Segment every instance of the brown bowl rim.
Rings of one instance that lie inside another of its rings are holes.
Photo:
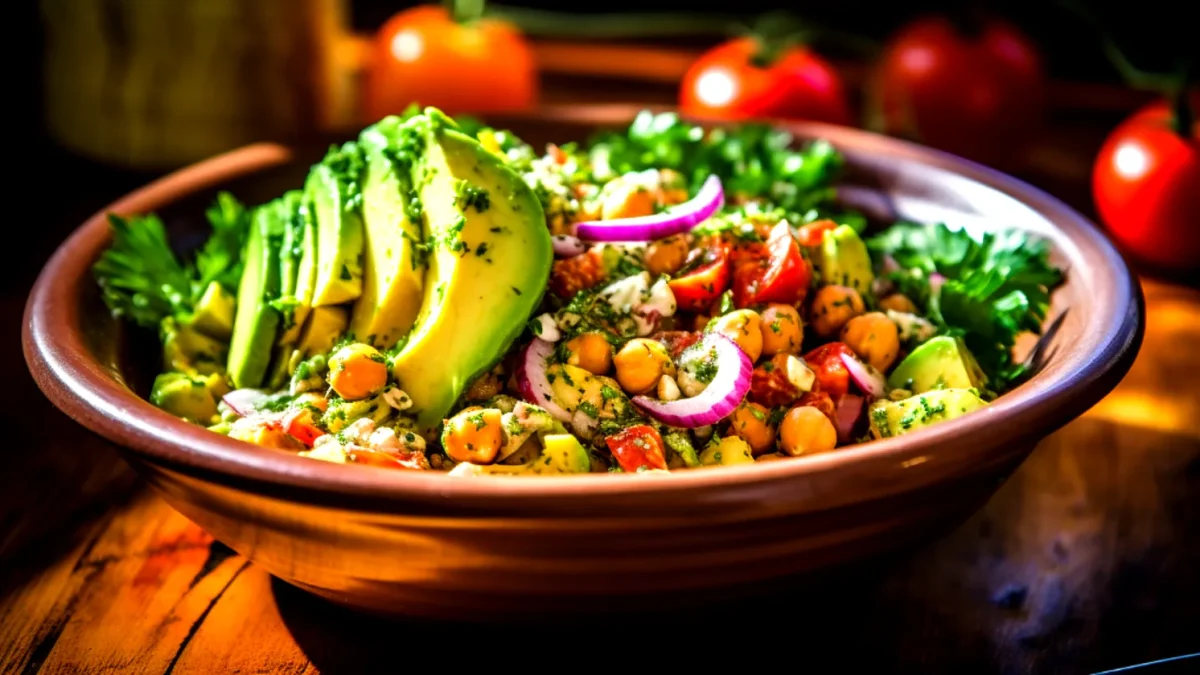
[[[1080,335],[1085,350],[1071,350],[1072,368],[1060,369],[1057,378],[1040,373],[991,404],[986,410],[904,436],[879,440],[808,458],[669,474],[565,476],[507,480],[450,478],[438,472],[399,471],[321,462],[231,439],[173,417],[132,392],[85,348],[79,319],[82,284],[93,283],[89,267],[110,239],[104,214],[151,212],[191,193],[288,162],[292,150],[276,144],[251,144],[183,168],[132,192],[94,214],[61,245],[45,265],[27,300],[22,336],[24,354],[34,379],[53,403],[82,425],[154,463],[219,483],[316,503],[366,504],[373,508],[390,503],[446,504],[458,499],[477,504],[497,499],[524,503],[637,495],[652,496],[719,488],[737,489],[845,469],[874,458],[903,463],[966,443],[981,434],[1006,434],[1014,441],[1040,438],[1084,412],[1115,387],[1128,370],[1140,346],[1144,328],[1144,303],[1141,288],[1121,255],[1090,220],[1043,191],[993,169],[944,152],[862,130],[818,123],[774,120],[801,137],[825,138],[837,147],[930,165],[998,190],[1026,204],[1057,227],[1064,227],[1083,257],[1109,271],[1100,276],[1108,302],[1098,309],[1101,330]],[[652,106],[606,104],[541,108],[533,117],[544,120],[612,124],[630,120],[637,111]]]

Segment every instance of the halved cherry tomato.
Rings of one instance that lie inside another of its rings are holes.
[[[853,350],[843,342],[832,342],[819,346],[804,356],[804,360],[814,372],[819,386],[819,390],[825,393],[833,400],[838,400],[849,391],[850,374],[841,359],[841,355],[855,356]]]
[[[363,464],[388,468],[406,468],[396,456],[382,452],[361,448],[356,448],[349,453],[350,458],[354,463]]]
[[[733,294],[735,307],[743,308],[758,304],[777,303],[796,305],[804,300],[811,278],[811,268],[803,257],[787,222],[781,222],[772,229],[767,242],[767,256],[754,261],[745,262],[735,270]]]
[[[618,433],[605,439],[607,446],[622,469],[626,472],[635,472],[644,467],[648,469],[666,469],[665,451],[663,442],[658,432],[650,425],[636,425],[625,429]]]
[[[816,408],[826,415],[836,427],[837,423],[835,409],[835,404],[829,393],[822,391],[812,391],[803,393],[796,401],[794,407],[800,407],[807,406]]]
[[[726,251],[716,247],[702,249],[703,259],[698,261],[699,266],[682,276],[670,280],[668,284],[674,296],[679,309],[696,312],[705,310],[717,299],[727,286],[730,274]],[[685,270],[694,263],[685,263]]]
[[[677,331],[661,331],[652,336],[664,345],[673,359],[678,358],[681,353],[688,347],[699,341],[701,336],[700,332],[676,330]]]
[[[825,233],[834,229],[839,225],[833,220],[826,219],[812,222],[801,226],[798,230],[798,240],[800,245],[809,248],[820,246],[824,238]]]
[[[791,355],[784,353],[779,353],[753,370],[748,398],[753,402],[772,408],[787,405],[795,401],[802,392],[786,377],[787,360]]]
[[[315,423],[311,411],[303,408],[286,412],[281,421],[281,428],[288,434],[311,448],[317,438],[325,434]]]

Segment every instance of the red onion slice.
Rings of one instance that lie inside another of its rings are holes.
[[[554,255],[560,258],[569,258],[584,253],[587,249],[586,245],[577,237],[569,235],[554,235],[552,238],[552,244]]]
[[[938,295],[941,287],[947,280],[945,276],[939,273],[935,272],[930,275],[929,280],[930,291],[934,295]]]
[[[851,443],[854,439],[854,431],[864,411],[865,401],[863,397],[851,394],[845,394],[835,407],[836,426],[839,444]]]
[[[550,359],[554,352],[554,344],[535,337],[526,348],[522,354],[517,374],[518,388],[523,398],[528,402],[544,409],[561,422],[571,422],[572,415],[555,401],[553,391],[546,372]]]
[[[694,397],[668,402],[661,401],[644,396],[635,396],[631,401],[657,420],[670,426],[682,428],[695,428],[713,424],[729,415],[744,399],[750,387],[753,365],[748,356],[729,338],[721,334],[709,332],[703,334],[696,348],[706,350],[715,350],[717,370],[712,380],[700,394]]]
[[[873,398],[883,398],[886,394],[886,381],[883,375],[871,366],[843,352],[840,357],[852,379],[862,392]]]
[[[610,242],[650,241],[688,231],[714,214],[724,203],[724,194],[720,179],[714,175],[710,175],[693,198],[663,213],[631,218],[584,222],[575,226],[576,235],[583,240]]]
[[[222,397],[223,402],[234,412],[242,417],[247,417],[256,413],[256,405],[269,396],[269,392],[259,389],[244,388],[231,391]]]

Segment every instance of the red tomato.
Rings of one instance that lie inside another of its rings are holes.
[[[298,409],[286,413],[281,420],[281,426],[286,433],[300,441],[310,448],[317,438],[325,434],[314,422],[311,411],[304,409]]]
[[[1200,118],[1194,120],[1187,139],[1173,127],[1174,117],[1166,104],[1160,102],[1145,107],[1113,130],[1102,147],[1093,167],[1093,194],[1098,213],[1116,239],[1137,258],[1164,268],[1195,271],[1200,262]],[[1191,109],[1200,113],[1200,92],[1192,92]]]
[[[827,219],[805,224],[798,229],[798,234],[797,238],[801,246],[808,248],[812,248],[820,246],[823,241],[826,232],[830,231],[838,227],[838,223],[832,220]]]
[[[681,353],[688,347],[699,341],[701,336],[700,332],[676,330],[674,331],[661,331],[652,336],[666,347],[672,358],[678,358]]]
[[[801,392],[787,377],[787,360],[791,355],[784,353],[779,353],[753,370],[748,398],[753,402],[771,408],[777,407],[789,404],[797,399]]]
[[[797,399],[794,407],[802,407],[806,406],[816,408],[824,414],[837,426],[835,403],[829,394],[823,391],[814,391],[810,392],[806,392]]]
[[[840,76],[830,64],[805,47],[795,46],[786,49],[773,62],[763,65],[755,64],[761,53],[759,41],[746,36],[726,42],[711,49],[692,64],[684,76],[680,92],[680,108],[683,113],[699,117],[726,119],[744,119],[760,117],[776,117],[814,120],[838,124],[851,123],[849,108]]]
[[[742,263],[735,271],[733,291],[734,304],[740,308],[767,303],[799,304],[805,298],[811,278],[811,268],[803,257],[787,222],[781,222],[772,229],[767,242],[767,255],[756,260]]]
[[[704,259],[700,266],[681,277],[670,280],[668,284],[674,296],[679,309],[696,312],[705,310],[716,300],[725,289],[729,280],[729,266],[726,251],[716,247],[703,250],[699,255],[703,255]]]
[[[360,448],[356,448],[350,454],[351,459],[354,463],[363,464],[387,468],[406,468],[397,457],[383,452]]]
[[[831,342],[816,348],[804,356],[804,360],[814,371],[820,391],[826,394],[833,400],[838,400],[849,391],[850,375],[840,357],[844,354],[854,357],[854,352],[845,344],[841,342]]]
[[[665,448],[659,433],[650,425],[637,425],[625,429],[618,433],[605,439],[606,444],[623,471],[633,473],[643,467],[650,469],[666,469]]]
[[[384,24],[375,36],[366,73],[363,108],[368,121],[372,122],[390,114],[398,114],[412,103],[437,107],[449,114],[515,111],[534,107],[538,93],[538,79],[532,50],[520,33],[509,24],[491,19],[481,19],[460,23],[454,21],[444,7],[429,5],[401,11]]]
[[[980,161],[1002,164],[1010,161],[1042,119],[1045,76],[1039,54],[1032,42],[1013,26],[994,18],[981,21],[976,34],[965,34],[944,17],[922,18],[901,29],[888,43],[881,58],[872,94],[886,131]]]

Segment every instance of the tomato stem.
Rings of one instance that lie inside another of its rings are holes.
[[[458,23],[467,23],[478,19],[482,16],[486,2],[483,0],[443,0],[453,20]]]
[[[983,34],[986,18],[985,12],[978,2],[969,2],[962,5],[957,5],[951,10],[946,13],[947,18],[962,36],[974,40]]]
[[[1160,92],[1171,92],[1176,88],[1177,76],[1144,71],[1133,65],[1116,43],[1107,27],[1097,16],[1076,0],[1060,0],[1060,4],[1074,13],[1091,26],[1096,32],[1105,55],[1126,83],[1134,88]]]
[[[1176,133],[1186,141],[1190,140],[1196,112],[1190,105],[1190,89],[1192,70],[1192,64],[1186,62],[1181,70],[1178,84],[1170,94],[1173,127]]]

